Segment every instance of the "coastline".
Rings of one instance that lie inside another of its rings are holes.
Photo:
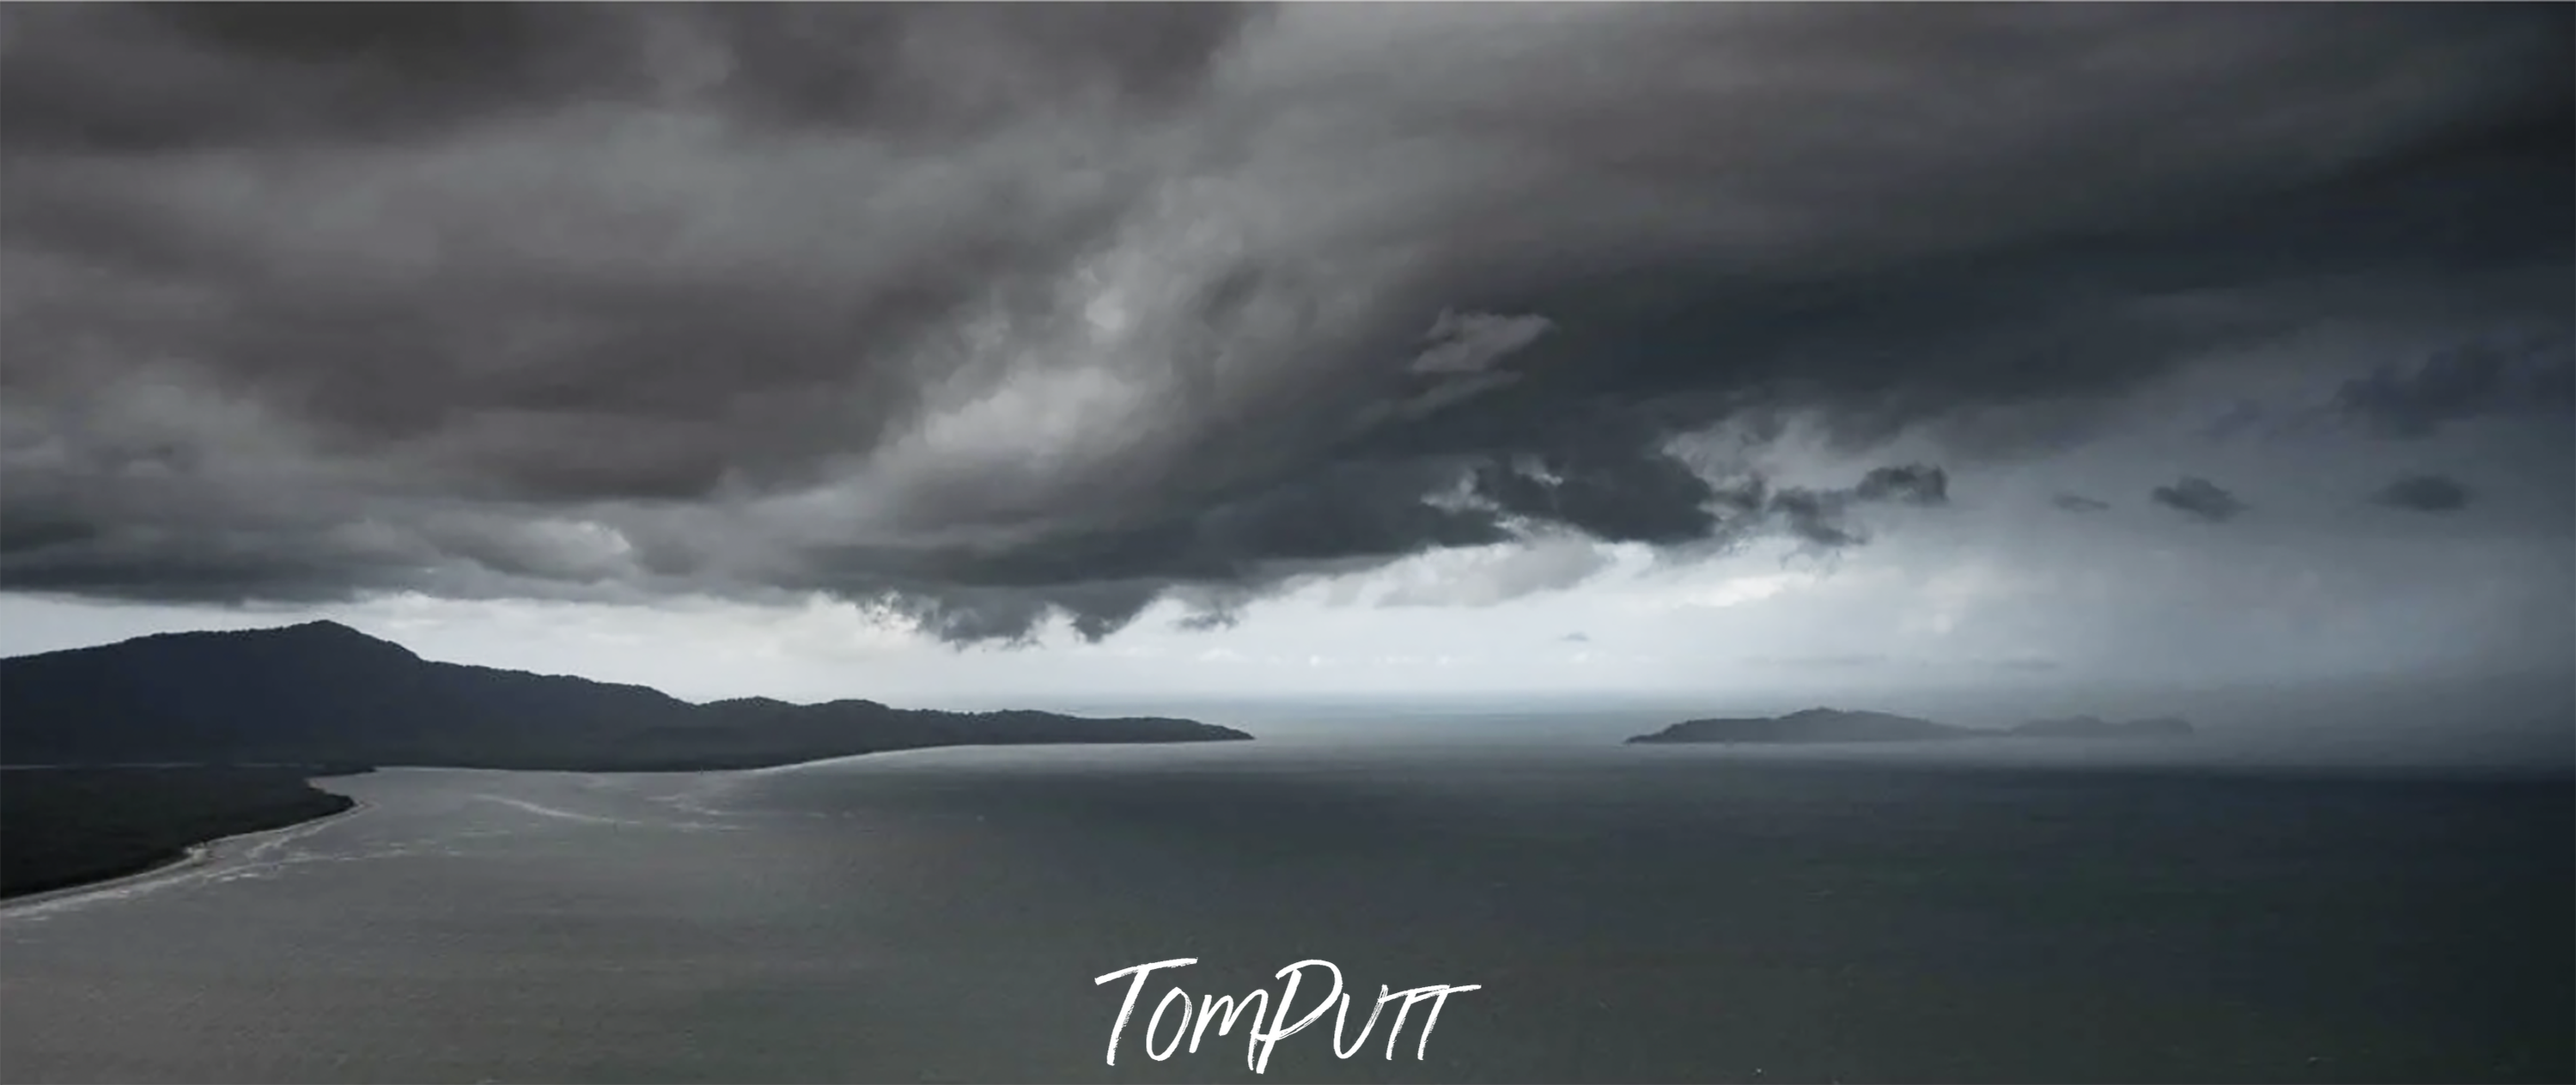
[[[186,845],[181,854],[138,869],[93,880],[0,899],[0,917],[26,909],[176,877],[211,863],[225,845],[249,841],[255,838],[312,830],[371,809],[369,804],[341,793],[327,792],[350,800],[351,805],[330,813],[284,824],[229,834]]]
[[[299,820],[248,829],[182,844],[178,853],[83,880],[0,898],[0,916],[87,896],[183,876],[218,857],[221,846],[258,837],[316,828],[370,808],[363,800],[323,787],[321,782],[334,777],[361,774],[387,767],[464,769],[480,771],[641,775],[759,772],[883,754],[945,748],[1068,745],[1160,745],[1253,740],[1252,734],[1203,724],[1219,733],[1177,738],[1049,742],[950,742],[857,751],[822,757],[748,763],[721,762],[650,766],[618,765],[589,768],[494,766],[431,762],[413,765],[227,764],[201,762],[140,762],[113,764],[0,764],[0,772],[85,771],[120,769],[175,769],[302,768],[315,771],[301,781],[314,791],[349,801],[347,807]]]

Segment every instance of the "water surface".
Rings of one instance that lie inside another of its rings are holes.
[[[1194,995],[1279,987],[1270,972],[1305,957],[1333,960],[1355,987],[1482,984],[1449,1000],[1423,1062],[1412,1023],[1392,1062],[1377,1039],[1348,1062],[1332,1057],[1323,1025],[1280,1043],[1264,1079],[1432,1081],[2569,1080],[2576,999],[2576,790],[2564,778],[1820,759],[1691,748],[1361,748],[1263,744],[922,751],[747,773],[611,776],[398,770],[323,782],[368,804],[360,815],[229,845],[215,861],[151,881],[0,913],[0,1072],[11,1080],[479,1081],[1252,1080],[1238,1032],[1158,1063],[1143,1055],[1143,1017],[1174,982]],[[1103,1052],[1122,988],[1092,978],[1132,964],[1187,956],[1202,962],[1151,984],[1113,1069]]]

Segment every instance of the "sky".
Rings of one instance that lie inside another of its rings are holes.
[[[1155,696],[1562,696],[2440,679],[2576,669],[2576,16],[2560,5],[440,5],[230,4],[0,7],[0,654],[330,616],[437,658],[649,684],[679,695],[996,704]]]

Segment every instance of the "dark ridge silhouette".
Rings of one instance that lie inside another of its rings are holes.
[[[2162,717],[2121,722],[2110,722],[2090,715],[2038,720],[2015,726],[2008,732],[2014,736],[2061,738],[2142,738],[2183,737],[2196,734],[2191,724],[2179,717]]]
[[[1889,713],[1813,708],[1775,717],[1693,719],[1626,740],[1630,744],[1681,743],[1766,743],[1770,744],[1902,742],[2004,737],[2099,738],[2180,737],[2195,733],[2187,721],[2170,717],[2111,723],[2089,716],[2034,721],[2005,730],[1962,727]]]
[[[874,752],[945,745],[1174,742],[1249,739],[1238,730],[1171,718],[1084,719],[1039,712],[960,713],[898,709],[860,699],[802,706],[760,697],[693,705],[646,687],[423,660],[404,648],[330,621],[259,630],[154,635],[110,645],[0,659],[0,765],[94,765],[151,763],[396,765],[579,771],[665,771],[749,768]]]

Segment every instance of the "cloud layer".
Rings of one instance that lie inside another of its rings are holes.
[[[1022,640],[1059,617],[1095,638],[1174,598],[1211,624],[1277,586],[1438,549],[1576,537],[1701,553],[1780,535],[1826,550],[1865,543],[1873,510],[1949,502],[1952,473],[2081,441],[2112,404],[2208,357],[2356,318],[2473,339],[2505,326],[2543,334],[2341,386],[2341,409],[2393,438],[2568,397],[2570,17],[2543,7],[1175,6],[377,6],[255,5],[16,7],[0,13],[0,583],[15,589],[155,600],[317,600],[403,589],[461,598],[835,595],[872,602],[957,642]],[[1791,421],[1818,427],[1855,467],[1836,479],[1781,481],[1776,443]],[[2238,506],[2190,479],[2155,499],[2213,521]],[[1566,549],[1494,590],[1580,579],[1584,560]]]

